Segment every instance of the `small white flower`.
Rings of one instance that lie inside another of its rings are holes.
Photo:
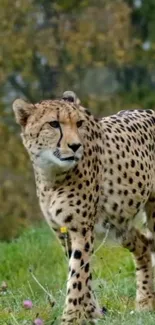
[[[142,5],[142,0],[136,0],[134,1],[134,5],[136,8],[140,8]]]
[[[151,46],[151,42],[149,41],[145,41],[142,45],[143,50],[148,51],[149,50]]]

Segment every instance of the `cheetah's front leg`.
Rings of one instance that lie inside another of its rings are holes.
[[[93,320],[102,316],[100,309],[91,288],[90,259],[93,247],[93,238],[92,233],[89,229],[84,237],[80,234],[70,232],[71,239],[72,245],[72,252],[69,263],[69,275],[67,285],[67,295],[65,304],[65,308],[62,319],[62,325],[75,324],[82,324],[82,321],[86,319],[94,321]]]

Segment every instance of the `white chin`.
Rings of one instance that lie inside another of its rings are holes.
[[[52,151],[48,150],[44,151],[42,151],[35,161],[35,164],[39,167],[43,169],[47,169],[51,168],[56,169],[68,170],[74,167],[77,163],[75,160],[61,160],[54,155],[53,155]]]

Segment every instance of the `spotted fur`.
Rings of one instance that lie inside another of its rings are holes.
[[[92,275],[89,262],[93,250],[94,234],[94,229],[98,224],[100,229],[108,228],[114,231],[124,247],[129,249],[133,254],[136,265],[137,288],[136,299],[136,310],[153,310],[155,305],[153,289],[153,280],[151,258],[151,249],[154,250],[155,217],[155,112],[151,110],[140,110],[122,111],[117,114],[97,120],[84,108],[80,104],[76,97],[70,91],[67,99],[66,91],[63,100],[47,100],[34,105],[25,103],[21,100],[15,100],[13,107],[17,122],[21,125],[23,142],[29,154],[33,164],[35,174],[37,193],[42,211],[46,219],[57,233],[61,240],[60,227],[67,227],[69,236],[69,272],[67,284],[67,293],[61,325],[82,324],[83,320],[88,320],[94,323],[102,314],[91,286]],[[137,214],[142,210],[146,210],[148,226],[151,236],[147,237],[134,227],[134,220]]]

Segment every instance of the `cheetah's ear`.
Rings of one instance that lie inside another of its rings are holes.
[[[15,114],[16,121],[19,125],[24,126],[26,125],[28,117],[31,115],[34,109],[34,105],[26,102],[24,100],[20,99],[16,99],[13,103],[13,110]]]
[[[74,103],[78,105],[80,104],[80,101],[76,94],[72,91],[65,91],[63,94],[62,99],[69,102]]]

